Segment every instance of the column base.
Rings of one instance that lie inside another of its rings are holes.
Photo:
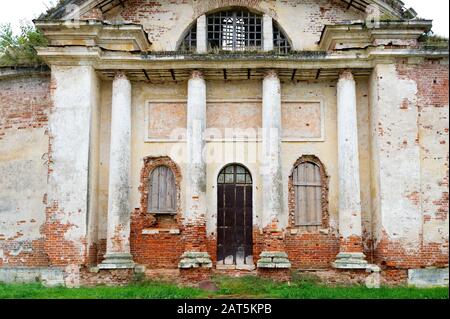
[[[257,263],[257,268],[264,269],[289,269],[291,268],[291,264],[288,258],[288,257],[287,253],[283,252],[273,252],[265,251],[260,254],[260,258]]]
[[[98,266],[99,269],[134,269],[136,266],[132,259],[132,255],[128,253],[109,253],[111,254],[107,254],[103,257],[105,257],[104,261],[100,264]]]
[[[337,269],[366,269],[368,266],[368,262],[366,261],[366,257],[363,253],[347,252],[342,252],[337,255],[335,262],[332,263],[332,266]]]
[[[212,268],[212,262],[211,258],[207,252],[185,252],[181,257],[181,259],[179,263],[179,268],[181,269],[202,268]]]

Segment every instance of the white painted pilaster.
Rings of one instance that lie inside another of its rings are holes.
[[[89,229],[96,213],[94,205],[86,205],[94,200],[92,192],[96,185],[94,180],[89,181],[90,178],[95,176],[95,164],[92,160],[94,140],[96,136],[95,129],[98,123],[96,115],[99,109],[99,82],[93,66],[52,66],[52,81],[54,88],[52,93],[53,107],[49,120],[49,134],[51,138],[51,159],[47,205],[56,212],[52,215],[52,222],[58,222],[64,225],[72,225],[63,233],[62,238],[72,244],[80,253],[77,257],[66,255],[64,251],[58,256],[59,262],[64,261],[74,264],[83,264],[88,249],[87,245],[95,241]],[[82,241],[86,239],[86,246]]]
[[[109,188],[107,240],[107,251],[105,256],[105,260],[99,267],[103,269],[120,268],[130,268],[134,267],[130,250],[129,235],[130,237],[130,218],[131,210],[129,200],[131,141],[131,84],[125,74],[121,73],[117,73],[114,79],[112,92],[111,131],[110,158]]]

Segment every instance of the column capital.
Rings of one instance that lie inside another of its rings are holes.
[[[128,80],[128,78],[125,72],[123,71],[118,71],[115,73],[114,80],[114,81],[119,80],[123,80],[121,79]]]
[[[200,70],[191,70],[190,75],[190,79],[204,79],[204,72]]]
[[[339,72],[339,80],[349,80],[354,81],[354,77],[351,70],[349,69],[344,69]]]
[[[269,78],[278,78],[278,71],[274,69],[269,69],[264,71],[264,79]]]

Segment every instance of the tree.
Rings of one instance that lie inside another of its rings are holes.
[[[37,66],[43,64],[43,62],[37,54],[36,47],[47,46],[48,42],[44,35],[32,25],[24,22],[21,26],[21,30],[19,35],[14,35],[10,24],[0,24],[0,66]]]

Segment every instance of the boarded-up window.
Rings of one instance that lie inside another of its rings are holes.
[[[149,212],[154,213],[176,213],[176,187],[174,175],[172,171],[169,167],[165,166],[159,166],[153,170],[150,176],[149,183]]]
[[[310,162],[305,162],[300,164],[294,169],[293,176],[293,184],[295,192],[295,222],[297,226],[320,226],[322,223],[322,183],[321,179],[320,168],[317,164]]]

